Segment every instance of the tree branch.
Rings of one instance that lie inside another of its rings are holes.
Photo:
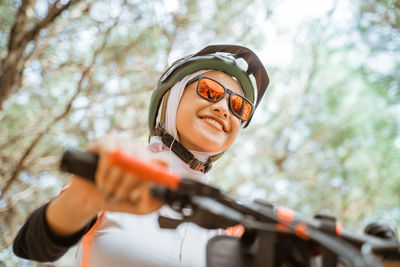
[[[66,106],[63,112],[55,118],[49,123],[45,129],[40,132],[21,156],[16,166],[12,172],[11,177],[7,181],[1,193],[0,199],[3,199],[10,187],[16,179],[22,169],[25,162],[27,158],[40,141],[44,135],[48,133],[55,124],[66,116],[72,109],[72,105],[74,101],[82,91],[84,86],[84,82],[89,74],[91,70],[96,64],[96,60],[101,51],[103,51],[106,46],[108,40],[107,36],[111,31],[119,22],[119,18],[110,26],[104,34],[104,38],[102,43],[100,47],[94,52],[91,64],[85,68],[82,72],[80,80],[79,80],[75,94],[71,97]]]
[[[28,22],[27,9],[28,11],[32,4],[32,0],[23,1],[17,14],[17,18],[10,33],[7,56],[1,61],[0,70],[0,111],[2,108],[2,104],[8,97],[11,93],[19,89],[22,83],[23,71],[25,67],[26,58],[23,55],[29,43],[36,40],[41,30],[47,27],[64,11],[81,0],[71,0],[66,4],[59,7],[59,1],[56,1],[49,9],[48,15],[33,26],[31,30],[26,31],[25,28]]]
[[[10,51],[15,48],[17,44],[23,37],[24,32],[29,19],[28,15],[34,4],[34,0],[27,0],[21,2],[21,6],[19,8],[17,12],[15,21],[10,33],[10,35],[8,43],[8,50]]]
[[[82,89],[82,82],[86,77],[89,71],[92,66],[90,66],[84,70],[75,93],[68,102],[63,112],[51,121],[47,127],[39,133],[29,146],[25,151],[18,161],[17,165],[14,169],[10,179],[6,183],[3,189],[2,188],[2,193],[1,198],[3,198],[10,187],[20,172],[25,161],[32,151],[37,145],[44,135],[47,134],[54,125],[68,114],[71,110],[73,101],[77,98]]]
[[[65,19],[59,23],[54,27],[50,29],[49,34],[44,37],[44,41],[39,43],[41,44],[37,46],[37,49],[32,49],[32,51],[26,57],[25,64],[29,65],[30,61],[31,61],[39,56],[48,46],[48,45],[53,38],[60,33],[63,28],[70,22],[77,18],[81,17],[84,13],[86,13],[90,10],[92,3],[86,3],[80,2],[74,10],[69,17]],[[38,43],[37,41],[36,44]]]

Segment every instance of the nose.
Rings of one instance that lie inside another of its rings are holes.
[[[230,114],[228,105],[229,97],[228,95],[224,97],[224,98],[217,102],[212,104],[212,110],[219,115],[225,118],[229,118]]]

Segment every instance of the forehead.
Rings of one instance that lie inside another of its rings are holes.
[[[229,75],[221,71],[210,71],[203,74],[201,75],[212,78],[216,80],[227,88],[231,90],[236,93],[242,94],[243,96],[243,91],[242,91],[240,86],[238,82],[233,78]]]

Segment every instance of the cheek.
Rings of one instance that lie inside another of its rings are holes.
[[[177,110],[176,119],[177,123],[179,122],[186,121],[192,118],[195,113],[195,112],[191,105],[189,105],[185,103],[186,104],[181,104],[179,105]]]
[[[193,120],[195,119],[197,115],[197,111],[195,107],[195,101],[185,99],[185,102],[181,102],[181,103],[178,107],[176,117],[176,127],[178,131],[180,134],[185,133],[191,129]]]
[[[232,129],[237,132],[236,133],[237,135],[240,130],[241,128],[241,123],[242,121],[236,117],[232,114],[231,114],[232,116],[231,121]]]
[[[179,108],[178,111],[178,113],[176,115],[176,129],[178,132],[178,134],[181,130],[182,132],[182,127],[185,126],[186,123],[185,122],[186,119],[185,116],[181,116],[186,113],[182,112],[179,112]]]
[[[176,126],[178,133],[183,130],[182,128],[186,125],[185,121],[188,119],[184,116],[186,113],[187,112],[184,112],[184,109],[179,107],[177,112],[176,119]]]
[[[191,99],[186,98],[188,99],[183,99],[178,107],[177,113],[176,118],[177,116],[177,123],[179,119],[180,120],[193,120],[197,115],[199,111],[206,107],[209,103],[208,101],[204,101],[201,99],[189,98]]]
[[[235,140],[239,134],[239,133],[241,129],[241,121],[237,119],[233,119],[235,120],[231,121],[232,128],[231,135],[231,139],[232,137],[234,141]]]

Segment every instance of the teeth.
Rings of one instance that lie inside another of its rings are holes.
[[[223,130],[223,125],[220,124],[220,123],[213,119],[209,118],[203,118],[203,120],[205,120],[211,123],[216,126],[222,130]]]

